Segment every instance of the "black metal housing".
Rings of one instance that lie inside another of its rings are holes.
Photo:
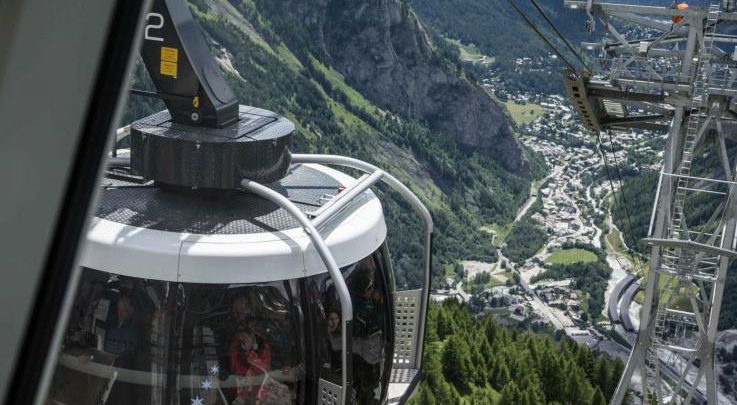
[[[181,0],[156,0],[148,15],[141,55],[147,70],[158,92],[172,116],[174,122],[207,127],[222,128],[234,122],[238,117],[238,101],[226,81],[210,51],[199,27],[195,22],[186,2]]]
[[[270,111],[241,105],[239,109],[239,120],[222,128],[210,128],[175,123],[168,111],[162,111],[135,122],[131,126],[131,170],[133,174],[164,184],[195,189],[239,189],[241,180],[245,178],[261,183],[270,183],[285,177],[291,162],[290,146],[295,126],[290,120]]]

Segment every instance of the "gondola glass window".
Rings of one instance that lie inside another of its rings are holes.
[[[66,332],[49,396],[52,403],[89,405],[96,404],[279,404],[302,403],[305,389],[304,338],[297,281],[287,281],[250,285],[232,285],[180,283],[131,278],[85,269]]]
[[[341,373],[341,313],[339,299],[329,275],[325,273],[306,278],[255,284],[208,284],[172,282],[122,276],[85,268],[67,327],[49,397],[50,403],[83,405],[104,404],[182,404],[191,405],[224,404],[230,405],[307,404],[317,403],[316,383],[320,378],[339,385]],[[380,404],[385,397],[393,353],[392,292],[393,288],[386,247],[382,245],[377,251],[356,263],[341,268],[353,300],[354,312],[352,369],[356,402],[363,405]]]
[[[393,306],[390,294],[393,283],[388,267],[386,247],[382,246],[379,250],[359,262],[341,269],[352,298],[354,313],[354,319],[352,345],[353,354],[352,358],[355,393],[358,404],[380,404],[382,399],[386,397],[386,389],[391,367],[393,348],[393,320],[391,316]],[[309,287],[315,300],[309,307],[317,310],[313,313],[313,324],[317,326],[318,333],[312,341],[320,342],[317,353],[320,378],[339,384],[340,380],[341,352],[340,308],[339,300],[332,282],[326,273],[311,277]]]

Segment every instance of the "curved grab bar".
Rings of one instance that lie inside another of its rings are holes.
[[[324,263],[336,287],[336,291],[340,297],[342,331],[341,336],[343,348],[341,357],[342,369],[341,377],[342,385],[340,404],[347,404],[348,395],[351,391],[352,375],[351,358],[352,350],[351,346],[353,307],[349,291],[338,266],[326,243],[313,224],[307,217],[295,204],[285,197],[272,189],[250,180],[244,179],[240,184],[242,188],[259,196],[275,203],[294,217],[301,225],[313,244]]]
[[[429,211],[416,195],[400,181],[393,176],[385,172],[376,166],[357,159],[335,155],[293,154],[292,163],[333,165],[347,167],[369,173],[369,177],[358,186],[358,191],[363,191],[377,181],[381,180],[402,196],[422,219],[425,226],[424,251],[424,268],[421,305],[420,306],[418,343],[415,354],[416,368],[421,369],[423,344],[431,278],[432,259],[431,255],[432,243],[433,221]],[[328,209],[333,213],[338,211],[343,204],[337,203]],[[322,223],[328,217],[321,215],[313,220]],[[345,203],[349,202],[350,198],[344,198]],[[328,214],[327,210],[324,214]]]

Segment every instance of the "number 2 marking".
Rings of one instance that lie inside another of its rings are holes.
[[[147,40],[162,42],[165,40],[161,37],[152,36],[149,31],[152,29],[157,30],[162,28],[164,24],[164,19],[162,14],[156,13],[149,13],[147,16],[147,21],[154,19],[158,19],[158,23],[149,23],[145,28],[145,34],[144,39]]]

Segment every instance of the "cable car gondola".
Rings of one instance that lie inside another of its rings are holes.
[[[430,283],[431,216],[417,197],[398,180],[375,166],[347,157],[327,155],[292,155],[289,149],[294,127],[289,120],[267,110],[239,105],[217,67],[183,0],[156,0],[147,20],[142,58],[158,92],[151,94],[162,99],[168,109],[118,130],[118,138],[130,139],[130,150],[114,150],[80,261],[83,269],[49,392],[49,404],[383,404],[405,402],[419,383],[426,308]],[[397,290],[386,244],[387,229],[380,201],[370,188],[381,181],[399,193],[425,222],[424,253],[419,289]],[[357,179],[338,168],[366,173]]]

